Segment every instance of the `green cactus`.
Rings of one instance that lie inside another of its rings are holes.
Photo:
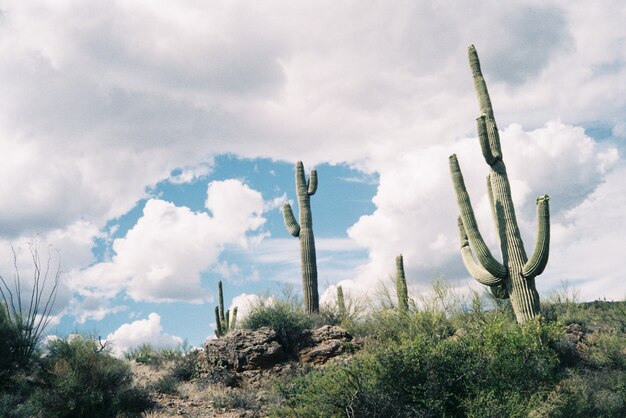
[[[345,319],[347,316],[347,312],[343,291],[341,286],[337,286],[337,306],[339,314],[341,320]]]
[[[481,116],[477,119],[478,135],[484,159],[490,167],[490,172],[487,178],[488,195],[499,238],[503,262],[501,263],[494,258],[485,243],[479,231],[456,155],[450,156],[450,169],[460,211],[459,223],[462,258],[469,273],[479,282],[490,287],[493,294],[499,298],[510,298],[518,322],[523,322],[533,318],[540,314],[540,300],[535,285],[535,277],[543,272],[548,260],[550,231],[549,218],[549,197],[545,195],[537,198],[537,210],[538,224],[535,248],[529,260],[524,248],[516,218],[508,179],[500,145],[499,135],[485,81],[482,75],[478,56],[473,45],[469,49],[469,60],[480,105]],[[475,260],[472,250],[477,254]]]
[[[283,206],[284,220],[285,225],[289,233],[300,240],[302,280],[304,295],[305,311],[310,314],[319,313],[319,301],[317,277],[316,255],[314,238],[312,226],[312,218],[310,204],[310,197],[316,193],[318,183],[316,169],[311,171],[310,178],[307,183],[302,162],[298,161],[296,165],[296,189],[298,201],[300,224],[296,221],[291,207],[289,203],[285,202]]]
[[[396,289],[398,300],[398,306],[399,310],[403,312],[407,312],[409,308],[408,299],[408,290],[404,270],[403,261],[403,257],[401,253],[400,255],[396,257]]]
[[[231,330],[235,328],[236,323],[237,311],[237,307],[234,307],[233,311],[232,318],[230,318],[230,311],[228,310],[224,313],[224,303],[222,282],[220,280],[218,283],[218,306],[215,307],[215,315],[216,323],[215,334],[219,339],[226,334]]]

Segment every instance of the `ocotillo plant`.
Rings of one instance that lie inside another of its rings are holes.
[[[318,183],[316,170],[312,169],[308,183],[306,179],[302,162],[298,161],[296,165],[296,172],[295,176],[296,184],[296,191],[298,200],[300,224],[296,221],[291,207],[289,203],[285,202],[283,206],[284,220],[285,225],[289,233],[300,240],[301,265],[305,310],[308,314],[315,313],[319,313],[319,301],[317,277],[316,255],[314,238],[312,226],[312,217],[310,205],[310,197],[316,193]]]
[[[230,330],[234,329],[236,323],[237,311],[237,307],[233,307],[233,313],[232,318],[229,318],[230,314],[229,310],[224,313],[224,303],[222,282],[220,280],[218,283],[218,306],[215,307],[215,314],[216,322],[215,335],[219,338],[225,335]]]
[[[345,303],[343,291],[341,286],[337,286],[337,306],[339,314],[341,320],[345,319],[347,316],[347,311]]]
[[[534,251],[529,260],[524,248],[516,218],[506,168],[503,160],[499,136],[491,103],[476,51],[473,45],[469,47],[469,62],[473,74],[475,89],[479,100],[481,115],[477,120],[478,136],[484,159],[490,167],[487,183],[488,193],[493,216],[498,233],[503,261],[499,262],[492,255],[479,232],[470,200],[456,156],[450,156],[450,169],[460,211],[459,222],[462,258],[469,273],[479,282],[490,287],[493,294],[499,298],[510,298],[518,322],[523,322],[540,314],[540,301],[535,285],[535,277],[543,272],[548,260],[550,227],[549,222],[549,197],[544,195],[537,198],[538,229]],[[472,250],[477,254],[475,261]]]
[[[404,270],[403,261],[403,257],[401,253],[400,255],[396,257],[396,289],[398,300],[398,307],[401,312],[407,312],[409,307],[408,302],[408,290]]]

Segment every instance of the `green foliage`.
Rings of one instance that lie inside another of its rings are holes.
[[[146,391],[133,385],[132,374],[128,365],[125,361],[115,358],[93,339],[81,337],[51,341],[48,345],[48,353],[43,361],[42,384],[36,388],[27,406],[31,413],[35,411],[45,411],[45,417],[110,417],[122,414],[137,415],[148,408],[151,402]]]
[[[303,331],[312,327],[313,323],[313,319],[303,311],[289,302],[283,301],[278,301],[272,304],[261,304],[257,305],[243,322],[242,327],[248,329],[258,329],[262,327],[269,327],[276,331],[278,339],[287,353],[292,352],[296,349],[298,340]]]
[[[170,372],[171,376],[180,381],[189,381],[199,375],[199,370],[198,365],[201,360],[201,352],[197,350],[193,350],[174,360],[174,364]]]
[[[24,355],[28,351],[24,348],[30,344],[26,335],[19,330],[15,323],[10,320],[4,305],[0,302],[0,390],[8,388],[11,384],[11,380],[15,375],[28,369],[32,365],[33,355]]]
[[[301,416],[376,416],[395,417],[418,416],[525,416],[526,409],[537,392],[554,384],[558,378],[556,353],[548,345],[555,337],[553,328],[536,322],[531,322],[521,327],[501,318],[495,318],[484,326],[483,332],[455,339],[448,338],[435,341],[422,338],[377,347],[369,352],[358,354],[353,362],[310,374],[283,388],[287,406],[283,413]],[[496,409],[491,402],[496,395],[500,403]]]
[[[170,374],[165,375],[160,377],[157,381],[153,383],[153,389],[162,394],[175,394],[178,392],[178,388],[180,381]]]
[[[166,362],[176,360],[183,357],[185,350],[183,346],[175,348],[157,348],[148,343],[144,343],[137,347],[133,347],[125,352],[124,356],[127,360],[134,361],[137,363],[149,365],[157,367]]]

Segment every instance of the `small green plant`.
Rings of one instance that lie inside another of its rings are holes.
[[[218,280],[218,306],[215,307],[215,316],[216,324],[215,333],[216,337],[220,338],[236,327],[237,312],[238,308],[234,306],[232,318],[230,318],[230,310],[225,311],[224,306],[224,302],[222,282]]]
[[[248,329],[258,329],[262,327],[269,327],[277,332],[277,337],[286,352],[294,354],[300,336],[304,330],[309,329],[313,326],[313,319],[304,312],[293,305],[285,301],[278,301],[271,304],[266,304],[262,303],[255,307],[243,322],[242,327]]]

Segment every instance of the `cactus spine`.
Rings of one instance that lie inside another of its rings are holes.
[[[343,320],[347,317],[347,312],[343,291],[341,286],[337,286],[337,306],[340,318]]]
[[[215,316],[216,322],[215,335],[220,338],[226,334],[235,327],[236,323],[237,311],[237,306],[233,310],[232,318],[230,318],[230,310],[224,311],[224,303],[222,282],[220,280],[218,283],[218,306],[215,307]]]
[[[408,290],[404,270],[403,261],[403,257],[401,253],[400,255],[396,257],[396,289],[398,300],[398,304],[399,310],[403,312],[407,312],[409,308],[408,301]]]
[[[488,193],[493,216],[498,233],[503,261],[502,264],[493,257],[480,234],[456,155],[450,157],[450,168],[460,213],[458,221],[459,226],[462,258],[469,273],[479,282],[490,287],[493,294],[499,298],[510,298],[518,322],[524,322],[540,314],[540,301],[535,285],[535,277],[543,272],[548,260],[550,231],[549,218],[549,197],[545,195],[537,198],[537,210],[538,224],[535,248],[529,260],[525,251],[516,219],[510,187],[502,154],[498,132],[491,103],[476,51],[473,45],[469,47],[469,60],[474,80],[475,89],[479,100],[481,115],[477,120],[478,137],[484,159],[490,167],[487,183]],[[477,254],[475,260],[472,250]]]
[[[285,202],[283,206],[284,220],[285,225],[289,233],[300,240],[302,278],[305,308],[306,312],[310,314],[315,313],[319,313],[319,301],[317,277],[316,255],[314,238],[312,226],[312,218],[310,204],[310,197],[316,193],[318,183],[316,170],[312,169],[308,183],[306,179],[302,162],[298,161],[296,165],[296,191],[298,200],[299,212],[299,225],[294,216],[292,209],[289,203]]]

